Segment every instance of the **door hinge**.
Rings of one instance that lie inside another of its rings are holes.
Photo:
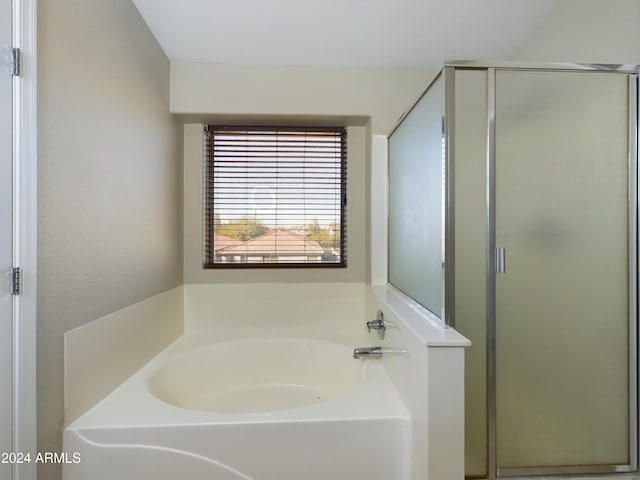
[[[20,48],[15,47],[11,49],[11,76],[20,76],[22,72],[22,54]]]
[[[22,292],[22,271],[20,267],[13,267],[11,271],[11,295],[20,295]]]

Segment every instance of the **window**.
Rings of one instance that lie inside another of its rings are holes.
[[[205,268],[264,267],[346,267],[346,128],[316,128],[209,126],[205,130],[206,155],[205,212]]]

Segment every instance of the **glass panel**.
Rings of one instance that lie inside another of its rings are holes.
[[[442,319],[443,305],[443,213],[444,177],[443,147],[444,83],[442,75],[431,86],[389,138],[389,282]]]
[[[629,463],[628,236],[628,77],[621,75],[586,73],[514,72],[499,71],[496,75],[496,245],[506,249],[506,273],[496,275],[497,457],[498,468],[623,464]]]
[[[487,94],[487,71],[457,70],[455,74],[455,135],[454,139],[455,165],[455,279],[455,328],[472,341],[472,345],[465,349],[465,472],[467,476],[481,477],[487,475],[487,374],[486,267],[487,237],[486,194]]]

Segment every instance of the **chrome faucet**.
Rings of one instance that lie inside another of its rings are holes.
[[[408,350],[400,348],[383,347],[377,346],[379,347],[363,347],[355,348],[352,356],[356,359],[365,358],[380,358],[384,354],[406,354]]]
[[[362,347],[358,348],[354,348],[353,356],[356,360],[362,357],[373,358],[380,358],[382,355],[382,347]]]
[[[395,326],[390,322],[386,322],[382,310],[377,310],[376,320],[366,322],[367,329],[370,333],[372,329],[373,330],[377,330],[379,337],[381,340],[385,338],[386,327]]]

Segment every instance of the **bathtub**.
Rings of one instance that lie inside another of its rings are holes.
[[[63,451],[79,455],[80,462],[63,466],[63,480],[131,480],[143,478],[158,480],[326,480],[407,480],[411,478],[411,418],[378,359],[356,360],[352,358],[354,345],[304,338],[260,338],[207,343],[199,336],[184,335],[66,429],[63,436]]]

